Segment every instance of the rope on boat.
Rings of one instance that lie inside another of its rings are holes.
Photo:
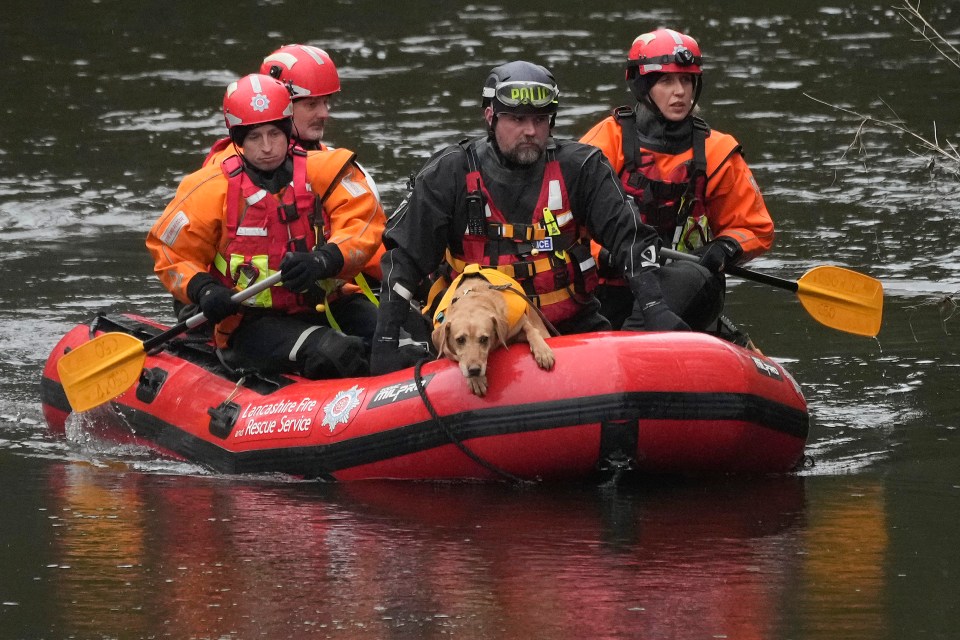
[[[473,461],[488,470],[513,482],[520,484],[533,483],[532,481],[521,478],[480,457],[467,447],[456,435],[436,411],[426,394],[421,373],[422,365],[430,360],[424,357],[414,365],[414,381],[421,399],[434,420],[452,443]]]

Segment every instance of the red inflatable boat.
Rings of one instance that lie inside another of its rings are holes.
[[[779,363],[720,339],[701,333],[646,333],[610,332],[551,338],[557,364],[552,372],[539,369],[524,344],[494,351],[488,365],[489,391],[482,399],[471,394],[456,364],[442,359],[380,377],[312,381],[289,375],[269,377],[228,370],[208,344],[190,336],[170,341],[161,352],[147,355],[139,381],[90,415],[100,437],[148,446],[168,456],[198,464],[220,473],[283,473],[301,477],[343,481],[371,479],[590,479],[612,469],[661,474],[763,473],[792,471],[801,461],[809,427],[806,403],[797,384]],[[61,356],[104,332],[122,332],[147,340],[164,328],[144,318],[131,316],[98,316],[91,324],[74,327],[54,348],[44,370],[41,394],[44,414],[51,430],[62,435],[71,410],[56,368]]]

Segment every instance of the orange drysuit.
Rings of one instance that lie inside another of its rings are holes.
[[[190,302],[187,293],[187,284],[197,273],[213,273],[217,270],[212,267],[218,254],[225,255],[230,240],[226,228],[228,180],[219,163],[207,165],[183,179],[174,198],[150,230],[146,244],[155,261],[154,271],[166,288],[181,302]],[[337,245],[344,258],[344,266],[336,278],[348,281],[354,278],[378,250],[385,223],[385,215],[377,199],[369,188],[364,175],[353,162],[354,154],[346,149],[308,152],[306,156],[306,187],[320,200],[323,217],[330,222],[325,227],[326,241]],[[314,211],[297,210],[301,216],[312,216]],[[260,273],[259,278],[266,278],[271,273]]]
[[[742,156],[740,146],[732,136],[711,129],[706,140],[706,180],[704,209],[712,238],[723,236],[736,240],[744,251],[740,262],[746,261],[769,250],[774,240],[774,225],[753,175]],[[596,125],[582,137],[580,141],[600,148],[619,176],[624,169],[623,134],[616,118],[611,116]],[[677,155],[642,150],[645,162],[652,160],[659,175],[666,177],[674,175],[683,164],[693,160],[693,147]],[[642,214],[644,207],[638,202]]]

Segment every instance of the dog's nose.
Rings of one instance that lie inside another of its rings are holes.
[[[477,377],[481,375],[482,368],[478,365],[468,367],[468,373],[470,377]]]

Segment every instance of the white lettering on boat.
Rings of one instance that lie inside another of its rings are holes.
[[[415,381],[411,380],[381,388],[375,395],[368,405],[368,409],[396,402],[418,396],[419,394]],[[430,374],[424,377],[422,381],[424,388],[428,385],[434,374]]]
[[[307,397],[300,399],[285,399],[263,404],[249,405],[244,408],[238,420],[238,426],[233,432],[232,439],[269,439],[295,437],[304,437],[310,433],[315,422],[320,401]]]
[[[757,370],[764,375],[778,380],[782,379],[779,369],[772,363],[766,361],[756,356],[751,356]]]

